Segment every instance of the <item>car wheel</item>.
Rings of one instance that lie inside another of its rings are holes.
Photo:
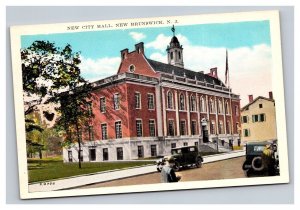
[[[180,169],[180,164],[177,162],[176,161],[173,168],[175,172],[179,171]]]
[[[255,157],[254,157],[252,161],[251,165],[253,169],[253,170],[258,171],[262,171],[264,168],[264,166],[262,162],[262,158],[259,156]]]
[[[198,158],[197,157],[196,162],[195,164],[197,168],[201,168],[202,166],[202,162],[200,158]]]
[[[163,166],[160,162],[157,166],[157,171],[160,172],[161,172]]]

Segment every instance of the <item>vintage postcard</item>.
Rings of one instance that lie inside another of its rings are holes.
[[[287,183],[289,179],[285,110],[279,15],[278,11],[253,12],[131,19],[37,25],[11,26],[11,42],[20,188],[21,199],[70,196],[155,191]]]

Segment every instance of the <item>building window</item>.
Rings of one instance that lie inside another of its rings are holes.
[[[101,113],[105,113],[106,111],[106,101],[104,97],[100,98],[100,109]]]
[[[179,101],[179,110],[185,110],[185,98],[183,94],[180,94]]]
[[[213,120],[211,123],[211,134],[215,134],[215,122]]]
[[[107,161],[109,158],[108,152],[108,148],[103,148],[103,161]]]
[[[69,162],[73,162],[73,158],[72,151],[68,151],[68,160]]]
[[[114,109],[116,110],[120,109],[120,96],[117,92],[117,94],[114,94],[113,98],[114,104]]]
[[[194,144],[197,148],[199,144],[199,142],[194,142]]]
[[[263,108],[263,104],[259,104],[259,108]]]
[[[192,111],[197,111],[196,106],[196,99],[194,95],[193,94],[190,98],[190,102],[191,106],[190,104],[191,110]]]
[[[174,121],[173,120],[169,120],[168,125],[168,136],[174,136]]]
[[[239,110],[237,104],[235,107],[235,112],[236,116],[239,116]]]
[[[176,143],[171,143],[171,149],[174,148],[176,148]]]
[[[219,121],[219,133],[222,134],[224,133],[223,122],[224,121]]]
[[[152,94],[148,94],[148,109],[154,109],[154,95]]]
[[[96,149],[94,148],[90,149],[89,148],[89,153],[90,161],[95,161],[96,159]]]
[[[188,146],[188,144],[189,143],[185,142],[184,141],[183,146]]]
[[[129,72],[133,73],[135,71],[135,67],[132,63],[129,67]]]
[[[186,121],[180,121],[180,135],[186,135]]]
[[[229,114],[229,110],[228,103],[226,100],[225,105],[225,114]]]
[[[244,132],[244,137],[246,137],[250,136],[250,129],[244,129],[243,132],[244,130],[243,134]]]
[[[136,120],[136,127],[137,137],[142,137],[143,136],[142,125],[142,120]]]
[[[209,103],[210,113],[215,113],[215,108],[213,99],[210,99]]]
[[[144,156],[144,150],[143,146],[138,146],[138,158],[143,158]]]
[[[196,121],[192,121],[191,129],[191,133],[192,135],[196,135],[197,128],[197,124]]]
[[[157,155],[157,149],[156,145],[151,145],[151,155],[152,157],[156,157]]]
[[[257,115],[252,115],[252,122],[263,122],[267,119],[265,119],[265,114],[259,114]]]
[[[117,121],[119,122],[115,122],[115,132],[116,138],[122,138],[122,132],[121,121]]]
[[[226,133],[229,134],[230,134],[230,129],[231,131],[230,126],[230,122],[228,120],[226,123]]]
[[[239,123],[236,123],[236,133],[238,133],[239,129]]]
[[[91,116],[92,116],[92,104],[91,103],[87,103],[88,115]]]
[[[181,54],[179,50],[178,55],[179,59],[181,59]]]
[[[149,120],[149,133],[151,137],[152,137],[156,136],[155,127],[155,121],[153,120]]]
[[[248,116],[242,116],[242,123],[248,123]]]
[[[79,153],[79,158],[82,163],[83,160],[83,150],[80,150]]]
[[[117,160],[123,160],[123,148],[121,147],[117,147]]]
[[[135,107],[136,109],[140,109],[141,107],[141,94],[137,92],[135,94]]]
[[[93,126],[88,126],[88,131],[89,141],[94,141],[94,131]]]
[[[206,103],[204,97],[201,97],[200,100],[200,104],[201,106],[200,111],[202,112],[206,112]]]
[[[218,100],[218,113],[223,114],[223,110],[222,101],[220,100]]]
[[[107,124],[101,124],[101,130],[102,136],[102,140],[106,140],[107,138]]]
[[[170,58],[173,59],[173,52],[170,53]]]
[[[173,94],[170,90],[167,95],[167,108],[169,109],[173,109]]]

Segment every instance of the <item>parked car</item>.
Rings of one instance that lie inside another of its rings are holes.
[[[270,144],[270,142],[250,142],[246,144],[246,159],[242,167],[245,173],[248,177],[254,174],[260,175],[264,175],[265,171],[264,168],[265,170],[262,160],[262,154],[264,149],[267,144]],[[276,144],[272,144],[272,148],[274,152],[274,162],[275,174],[278,175],[279,173],[279,162],[277,152],[277,146]]]
[[[171,158],[172,156],[175,160],[174,170],[177,171],[184,167],[194,167],[192,166],[198,167],[198,168],[202,166],[203,160],[203,159],[199,152],[197,147],[195,146],[185,146],[183,147],[172,148],[171,151]],[[165,165],[166,161],[170,156],[164,156],[164,157],[160,159],[156,162],[157,164],[157,171],[159,171],[159,173],[164,165]]]

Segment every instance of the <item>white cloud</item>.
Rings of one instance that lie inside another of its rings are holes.
[[[230,85],[234,93],[240,94],[242,106],[248,103],[248,95],[252,94],[256,97],[261,95],[266,97],[268,96],[268,92],[272,90],[271,72],[272,66],[271,47],[264,44],[260,44],[252,47],[242,47],[228,50],[229,71],[230,79]],[[178,38],[184,49],[183,54],[184,64],[185,68],[195,71],[204,71],[205,73],[209,73],[209,69],[213,67],[218,67],[218,77],[225,83],[226,48],[210,48],[208,47],[191,45],[186,37],[177,35]],[[152,42],[145,45],[149,48],[152,47],[158,51],[150,55],[150,59],[156,60],[162,62],[167,63],[167,57],[165,51],[166,47],[172,38],[161,34]]]
[[[169,44],[172,37],[170,36],[166,36],[163,34],[159,34],[154,41],[150,42],[146,44],[145,45],[146,48],[153,48],[159,50],[163,52],[167,49],[166,48]],[[189,44],[188,39],[184,36],[180,34],[176,35],[176,36],[182,45],[187,45]]]
[[[135,41],[139,41],[147,37],[146,36],[146,35],[142,33],[134,32],[130,32],[129,34]]]
[[[90,81],[94,81],[100,79],[116,74],[121,60],[119,57],[109,57],[101,58],[94,60],[95,59],[81,57],[81,61],[80,67],[83,77]]]

